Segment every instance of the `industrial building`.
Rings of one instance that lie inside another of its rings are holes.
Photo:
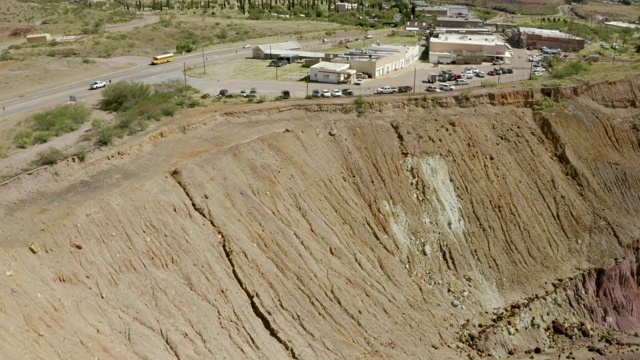
[[[322,61],[310,67],[310,71],[309,75],[311,81],[326,83],[352,83],[357,71],[349,68],[349,64],[329,62]]]
[[[558,48],[567,51],[578,51],[584,49],[584,39],[556,30],[551,30],[523,27],[522,27],[512,33],[511,40],[516,46],[531,48],[539,48],[543,46],[550,48]]]
[[[359,72],[371,74],[373,78],[380,77],[398,70],[402,69],[419,60],[420,54],[420,46],[392,45],[372,45],[365,48],[353,50],[343,54],[332,60],[332,62],[337,63],[349,64],[349,68]]]
[[[482,26],[482,20],[474,17],[452,17],[446,16],[448,17],[437,17],[436,23],[437,27],[448,28],[477,28]]]
[[[430,43],[429,62],[436,63],[478,64],[487,61],[491,61],[497,58],[508,62],[511,56],[508,50],[508,45],[502,40],[493,35],[484,34],[480,35],[462,34],[442,34],[438,37],[434,37],[430,39]]]

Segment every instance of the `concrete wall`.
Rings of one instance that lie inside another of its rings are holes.
[[[28,43],[35,43],[48,42],[50,39],[50,34],[33,34],[35,35],[30,35],[26,38]]]

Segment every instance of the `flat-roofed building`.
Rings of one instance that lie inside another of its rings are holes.
[[[461,16],[465,16],[469,15],[469,12],[468,7],[460,5],[444,5],[443,7],[447,9],[447,15],[451,17]]]
[[[337,12],[344,12],[350,10],[356,10],[358,5],[353,3],[349,3],[340,2],[336,3],[336,8]]]
[[[584,49],[584,39],[557,30],[537,29],[538,28],[521,27],[512,37],[512,41],[518,46],[530,48],[539,48],[543,46],[550,48],[558,48],[567,51],[567,50],[576,51]]]
[[[339,63],[322,61],[310,67],[310,80],[313,81],[325,83],[352,83],[356,73],[356,70],[350,69],[348,63]]]
[[[448,28],[477,28],[482,26],[482,20],[472,17],[452,17],[449,16],[445,17],[438,17],[436,23],[437,27]]]
[[[291,41],[276,43],[259,45],[255,46],[252,50],[252,54],[253,58],[264,59],[278,58],[278,56],[286,54],[290,54],[294,51],[301,50],[301,46],[297,42]]]
[[[402,69],[419,60],[420,50],[420,46],[394,45],[372,45],[365,48],[352,50],[332,60],[331,62],[348,63],[351,69],[357,70],[359,72],[370,74],[374,79]]]
[[[508,50],[507,44],[502,40],[493,35],[452,34],[442,34],[438,37],[434,37],[430,39],[429,60],[432,63],[481,63],[484,61],[491,61],[497,58],[508,61],[511,56]]]
[[[431,26],[431,23],[427,22],[423,22],[407,21],[405,25],[405,30],[408,31],[414,31],[414,32],[418,31],[422,31],[424,32],[429,30]]]

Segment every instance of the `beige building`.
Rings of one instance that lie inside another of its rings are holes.
[[[490,61],[496,58],[501,58],[507,61],[511,56],[508,50],[507,44],[493,35],[449,34],[441,34],[439,37],[430,39],[430,45],[429,62],[434,63],[480,63],[484,61]]]
[[[353,79],[355,78],[356,70],[349,69],[349,64],[328,62],[323,61],[310,67],[310,81],[313,81],[325,83],[353,83]]]
[[[372,45],[365,48],[359,49],[355,49],[336,58],[332,62],[349,64],[349,67],[359,72],[370,74],[374,79],[394,72],[402,69],[419,60],[420,50],[420,46],[392,45]]]

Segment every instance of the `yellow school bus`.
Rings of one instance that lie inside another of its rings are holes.
[[[169,53],[169,54],[160,55],[158,56],[154,56],[152,59],[151,64],[155,65],[173,61],[174,59],[175,58],[173,53]]]

